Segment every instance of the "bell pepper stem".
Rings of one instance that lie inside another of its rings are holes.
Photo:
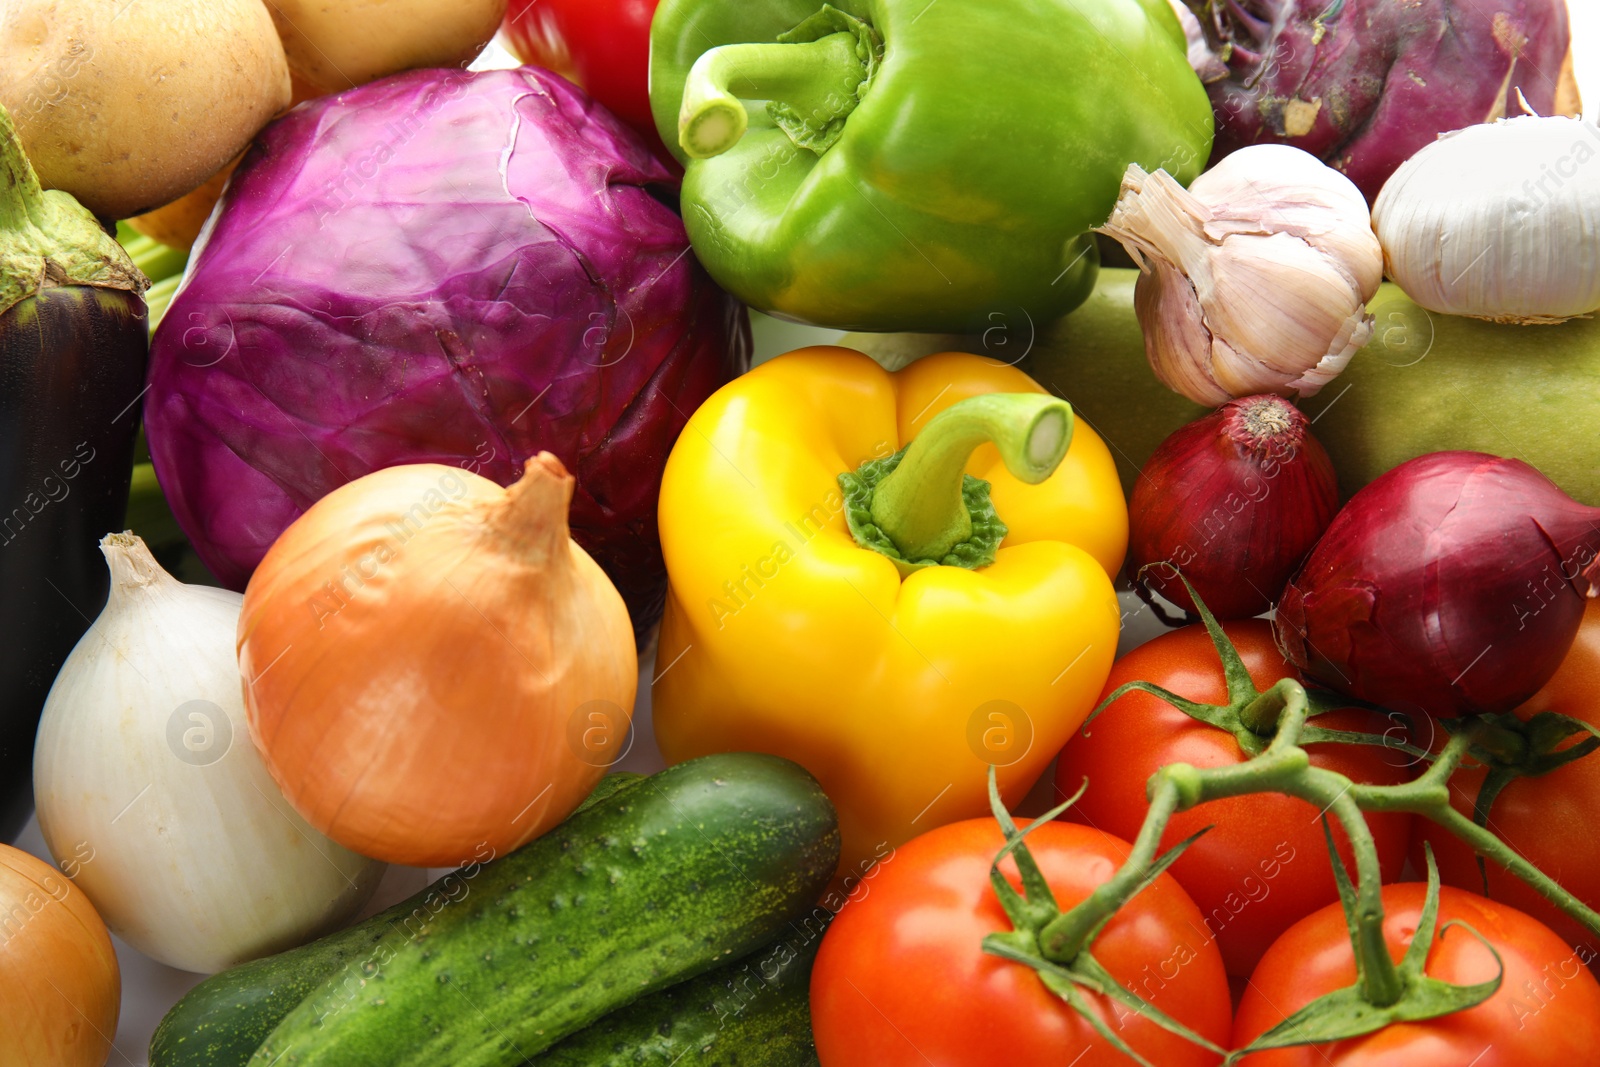
[[[712,158],[731,149],[743,138],[749,124],[743,100],[781,101],[822,123],[847,107],[867,75],[867,66],[858,53],[858,40],[852,33],[838,32],[814,41],[799,43],[752,43],[720,46],[701,54],[688,75],[679,117],[679,144],[689,156],[699,159]]]
[[[1073,433],[1072,411],[1066,402],[1044,394],[996,393],[967,398],[935,416],[915,438],[896,468],[875,488],[870,517],[908,559],[940,559],[972,536],[972,521],[962,495],[965,468],[974,450],[984,443],[994,442],[1008,470],[1023,483],[1038,484],[1050,477],[1067,453]]]

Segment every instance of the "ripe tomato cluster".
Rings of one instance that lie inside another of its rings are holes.
[[[1328,844],[1332,841],[1344,872],[1357,869],[1350,841],[1306,801],[1271,791],[1200,802],[1166,821],[1162,850],[1196,837],[1171,865],[1111,916],[1088,949],[1107,977],[1148,1004],[1146,1013],[1078,984],[1068,994],[1043,971],[986,950],[986,938],[1012,930],[991,880],[991,866],[1008,842],[994,819],[971,820],[932,831],[897,850],[876,875],[872,893],[845,906],[824,943],[812,976],[812,1012],[823,1067],[1001,1063],[1126,1064],[1215,1065],[1321,999],[1358,987],[1357,955]],[[1535,1067],[1579,1062],[1600,1043],[1600,987],[1587,966],[1597,956],[1596,935],[1524,883],[1427,819],[1399,809],[1366,815],[1382,878],[1382,942],[1397,965],[1413,943],[1433,930],[1421,974],[1456,987],[1484,986],[1475,1004],[1426,1018],[1380,1020],[1365,1034],[1251,1052],[1233,1061],[1256,1067],[1395,1064]],[[1151,691],[1129,691],[1109,702],[1061,754],[1055,775],[1057,800],[1078,796],[1057,821],[1029,829],[1025,843],[1063,913],[1105,889],[1145,826],[1152,775],[1174,763],[1209,769],[1243,765],[1254,756],[1234,733],[1192,716]],[[1600,811],[1600,763],[1583,757],[1536,776],[1508,776],[1489,804],[1488,827],[1585,904],[1600,903],[1600,856],[1586,838]],[[1416,779],[1447,736],[1443,727],[1357,706],[1320,711],[1316,727],[1404,745],[1304,738],[1309,761],[1365,786],[1396,786]],[[1231,696],[1222,661],[1205,627],[1196,624],[1165,634],[1124,656],[1113,668],[1104,697],[1137,680],[1201,705],[1226,706]],[[1600,681],[1600,609],[1592,608],[1562,670],[1515,718],[1522,723],[1551,710],[1600,727],[1590,696]],[[1257,691],[1294,676],[1265,621],[1247,620],[1222,625]],[[1449,778],[1451,804],[1469,817],[1492,767],[1471,760]],[[1430,917],[1427,896],[1428,849],[1444,882]],[[1013,853],[994,867],[1014,889],[1022,884]],[[1199,1039],[1180,1037],[1152,1017],[1159,1011]]]

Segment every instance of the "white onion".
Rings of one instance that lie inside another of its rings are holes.
[[[118,533],[101,541],[113,577],[108,605],[65,663],[46,701],[35,750],[34,771],[39,824],[51,852],[115,933],[149,956],[175,967],[209,973],[304,942],[349,918],[374,890],[383,866],[348,851],[310,828],[285,801],[250,741],[234,644],[242,597],[234,592],[181,584],[161,569],[139,538]]]

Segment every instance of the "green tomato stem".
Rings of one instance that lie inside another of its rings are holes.
[[[1283,679],[1250,705],[1276,704],[1275,709],[1260,708],[1261,718],[1273,720],[1276,731],[1272,743],[1258,756],[1244,763],[1203,769],[1184,764],[1168,765],[1152,777],[1149,787],[1151,806],[1128,862],[1087,899],[1044,927],[1039,940],[1045,957],[1056,962],[1069,961],[1084,948],[1103,922],[1143,886],[1172,813],[1213,800],[1272,791],[1304,800],[1338,819],[1350,843],[1357,867],[1355,912],[1352,918],[1352,943],[1358,958],[1363,998],[1383,1008],[1400,1001],[1405,987],[1384,941],[1381,871],[1375,842],[1346,777],[1311,765],[1308,754],[1296,743],[1305,725],[1309,705],[1304,688],[1292,679]]]
[[[1113,915],[1145,886],[1148,871],[1156,860],[1162,837],[1170,817],[1180,806],[1180,787],[1175,781],[1159,774],[1152,781],[1151,808],[1128,859],[1108,881],[1095,888],[1087,899],[1048,922],[1039,933],[1040,950],[1048,961],[1068,965],[1087,947],[1106,919]]]
[[[1255,735],[1264,738],[1272,738],[1276,736],[1280,718],[1286,706],[1283,697],[1275,692],[1275,688],[1269,688],[1240,707],[1238,715],[1241,724]]]
[[[1202,613],[1230,676],[1232,727],[1225,725],[1212,709],[1145,686],[1200,720],[1234,731],[1251,757],[1242,763],[1205,768],[1179,763],[1164,766],[1148,779],[1150,807],[1127,861],[1080,904],[1029,928],[1042,958],[1031,964],[1044,973],[1047,967],[1077,968],[1108,920],[1182,853],[1194,838],[1162,855],[1159,849],[1172,815],[1215,799],[1274,792],[1306,801],[1340,823],[1355,858],[1355,885],[1337,871],[1359,976],[1353,991],[1365,1005],[1394,1013],[1392,1018],[1425,1019],[1479,1003],[1494,987],[1457,987],[1427,978],[1414,951],[1397,966],[1385,941],[1381,873],[1375,841],[1366,820],[1367,812],[1408,812],[1431,819],[1473,847],[1481,855],[1520,878],[1593,933],[1600,935],[1600,913],[1586,906],[1502,840],[1451,805],[1450,779],[1470,756],[1499,741],[1504,748],[1527,740],[1498,738],[1494,720],[1468,720],[1454,727],[1448,741],[1415,780],[1392,786],[1360,784],[1329,769],[1313,766],[1302,744],[1312,706],[1304,687],[1287,678],[1255,697],[1233,681],[1235,652],[1203,606]],[[1328,1009],[1347,1013],[1351,1036],[1370,1032],[1370,1009],[1353,1008],[1347,1000]],[[1558,723],[1550,729],[1557,743],[1578,728]],[[1311,742],[1329,741],[1328,731],[1317,731]],[[1430,853],[1430,885],[1435,876]]]
[[[720,46],[701,55],[688,75],[679,117],[679,143],[689,156],[699,159],[711,158],[730,150],[742,139],[748,127],[748,114],[742,100],[781,101],[821,126],[854,103],[858,89],[867,75],[867,65],[858,52],[858,38],[850,32],[839,32],[805,43],[751,43]]]
[[[1070,406],[1056,397],[1033,393],[993,394],[967,398],[935,416],[915,438],[896,469],[877,485],[871,505],[871,519],[908,559],[939,559],[972,536],[972,522],[962,494],[966,466],[975,448],[992,441],[1010,472],[1024,483],[1037,484],[1048,478],[1060,464],[1070,445],[1074,425]]]
[[[1412,813],[1427,818],[1470,845],[1478,853],[1522,880],[1562,911],[1600,937],[1600,913],[1587,906],[1492,832],[1478,825],[1451,804],[1448,781],[1467,756],[1482,729],[1481,723],[1477,729],[1468,729],[1453,734],[1438,757],[1425,773],[1412,782],[1388,787],[1356,786],[1349,791],[1362,810],[1381,812],[1395,811]]]
[[[1491,832],[1457,810],[1447,802],[1437,808],[1419,812],[1470,845],[1487,859],[1519,877],[1567,915],[1583,925],[1592,933],[1600,936],[1600,914],[1588,907]]]

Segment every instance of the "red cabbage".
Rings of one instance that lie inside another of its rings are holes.
[[[415,71],[302,105],[264,130],[238,170],[192,258],[189,274],[154,338],[145,419],[156,472],[179,523],[219,581],[240,590],[278,533],[314,502],[343,483],[383,467],[424,461],[458,465],[508,485],[533,453],[553,451],[578,479],[571,515],[572,534],[616,582],[641,630],[657,616],[665,584],[655,513],[664,461],[687,418],[704,399],[748,364],[750,340],[745,310],[710,281],[693,255],[675,204],[678,182],[635,132],[554,73],[527,67],[474,74],[451,70]]]

